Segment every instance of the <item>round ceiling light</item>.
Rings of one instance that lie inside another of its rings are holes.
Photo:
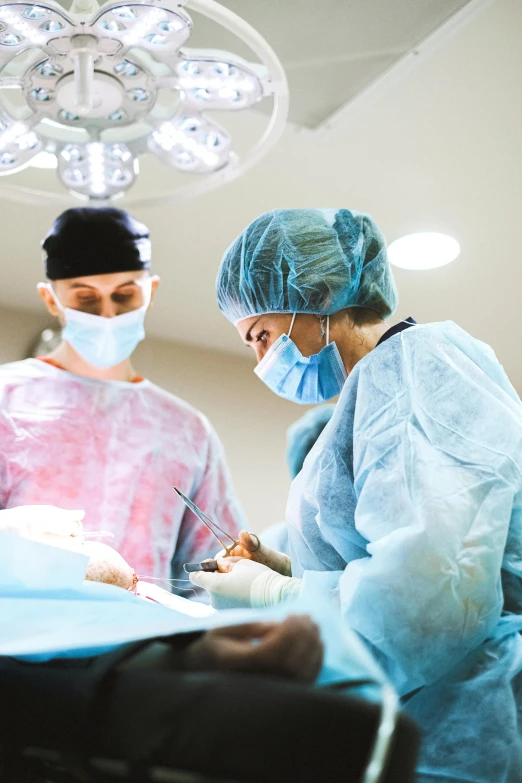
[[[452,237],[443,233],[429,232],[424,232],[407,235],[392,242],[388,248],[388,256],[391,263],[397,267],[410,270],[428,270],[446,265],[454,261],[460,253],[460,244]]]

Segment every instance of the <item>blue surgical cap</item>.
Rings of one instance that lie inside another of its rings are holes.
[[[335,408],[334,404],[319,405],[309,411],[289,427],[287,434],[287,450],[286,454],[288,469],[293,480],[301,470],[306,457],[314,445],[322,431],[329,421]]]
[[[293,209],[269,211],[254,220],[229,247],[222,260],[216,284],[218,305],[227,318],[235,324],[248,317],[269,313],[307,313],[325,315],[350,307],[369,308],[383,318],[392,314],[397,304],[397,293],[388,258],[385,239],[369,215],[345,209]]]

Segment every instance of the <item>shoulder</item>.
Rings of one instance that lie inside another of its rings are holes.
[[[456,371],[459,375],[463,367],[454,365],[451,360],[459,357],[469,364],[474,364],[483,371],[489,371],[500,366],[493,350],[489,345],[473,337],[452,321],[417,325],[407,329],[387,340],[367,355],[361,362],[361,371],[371,373],[391,365],[396,368],[403,381],[411,381],[411,372],[418,368],[428,371],[429,366],[443,368],[446,373]]]
[[[494,357],[494,352],[490,346],[471,335],[453,321],[448,321],[419,324],[400,333],[403,344],[418,344],[435,350],[438,346],[453,346],[457,349],[467,351],[476,351]]]
[[[184,442],[189,450],[195,448],[201,453],[205,453],[208,459],[224,459],[224,450],[220,439],[207,416],[184,400],[147,380],[147,388],[142,391],[148,398],[148,402],[156,419],[155,427],[163,431],[164,436],[168,438],[175,434],[176,441],[180,443]]]
[[[348,379],[346,393],[354,396],[358,408],[379,410],[391,404],[406,411],[413,396],[418,400],[436,395],[444,387],[446,394],[451,387],[461,398],[464,388],[469,387],[472,393],[474,388],[488,386],[500,394],[505,392],[511,396],[516,395],[493,351],[488,345],[474,338],[452,321],[413,326],[399,333],[379,345],[356,364]]]
[[[206,434],[207,438],[211,438],[214,434],[214,430],[208,419],[203,413],[181,398],[149,381],[144,381],[144,387],[139,391],[144,395],[154,404],[158,412],[162,411],[169,418],[173,417],[182,422],[185,427],[194,428],[202,433]]]
[[[447,414],[456,428],[455,419],[461,424],[465,420],[480,417],[489,421],[494,407],[497,416],[505,414],[520,419],[522,403],[490,346],[473,337],[452,321],[415,326],[406,330],[384,342],[365,357],[354,367],[353,390],[358,411],[365,421],[387,408],[392,408],[398,418],[409,415],[414,408],[425,415],[427,411]]]
[[[499,387],[511,397],[518,398],[502,366],[498,360],[493,349],[486,343],[474,337],[452,321],[427,324],[409,329],[402,333],[402,349],[404,360],[409,366],[412,380],[422,380],[432,388],[444,382],[459,381],[461,385],[477,385]]]
[[[7,385],[29,383],[38,378],[44,376],[46,367],[45,363],[35,359],[28,359],[24,360],[2,364],[0,366],[0,385],[3,386]]]

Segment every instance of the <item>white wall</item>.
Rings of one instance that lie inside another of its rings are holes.
[[[0,364],[25,358],[36,342],[37,336],[44,329],[51,324],[44,312],[40,314],[22,310],[7,309],[3,305],[0,309]]]
[[[277,398],[254,375],[252,358],[245,347],[245,358],[212,350],[205,350],[158,339],[148,339],[138,347],[134,363],[137,371],[164,388],[185,399],[208,416],[223,441],[238,495],[243,505],[252,529],[260,530],[267,525],[284,518],[286,500],[290,483],[285,461],[286,429],[307,409]],[[28,311],[0,308],[0,364],[25,358],[36,337],[51,322],[44,316]]]

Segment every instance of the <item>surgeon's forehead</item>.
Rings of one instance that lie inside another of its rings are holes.
[[[85,288],[96,289],[102,291],[116,288],[128,285],[136,285],[149,276],[148,270],[135,270],[137,271],[121,272],[79,277],[54,281],[58,284],[68,290],[73,290]]]

